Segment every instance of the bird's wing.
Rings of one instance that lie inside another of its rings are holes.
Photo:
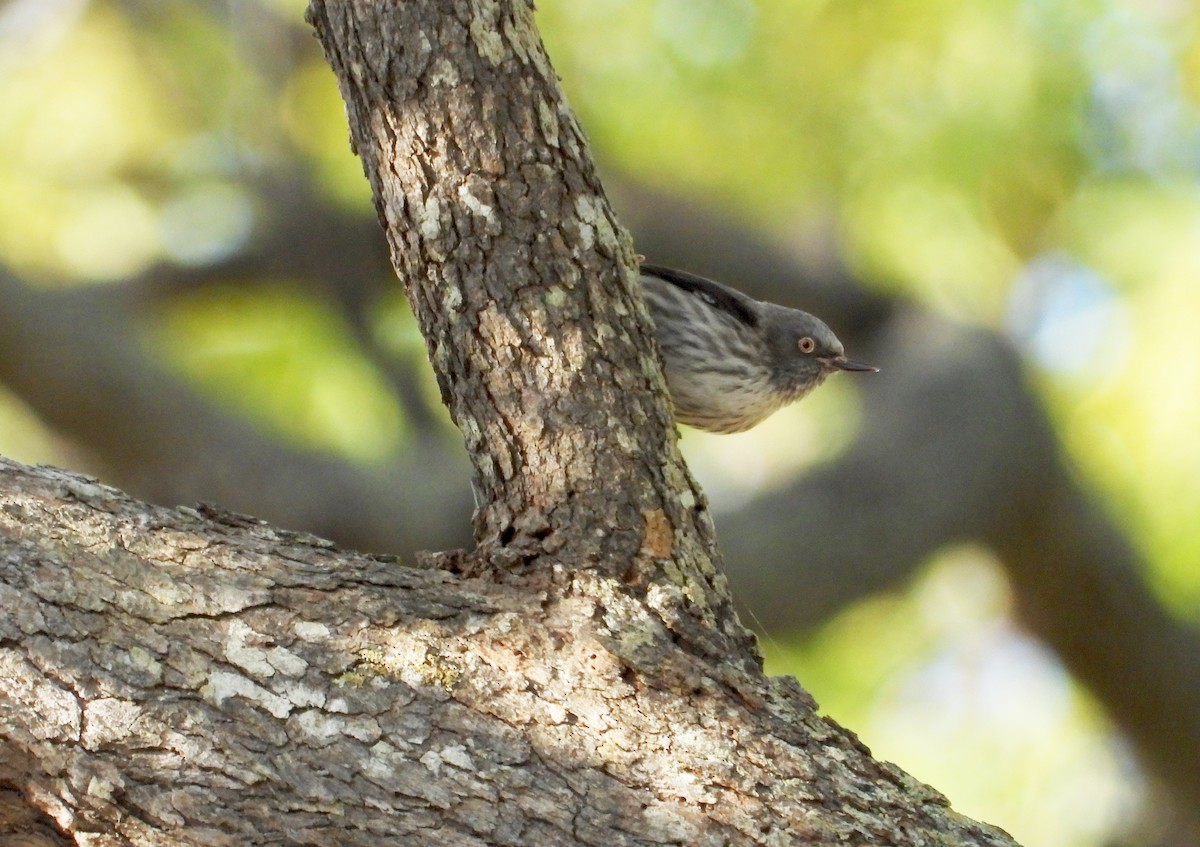
[[[711,280],[683,271],[650,264],[640,264],[641,274],[656,278],[701,297],[712,306],[729,314],[747,326],[757,327],[759,323],[759,316],[753,300],[744,294]]]

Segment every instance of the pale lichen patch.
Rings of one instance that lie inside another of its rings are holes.
[[[288,699],[297,707],[311,707],[324,708],[327,700],[327,696],[324,690],[307,685],[293,685],[288,686],[284,692]]]
[[[110,801],[115,795],[117,789],[124,786],[99,776],[94,776],[89,779],[87,786],[86,792],[90,797]]]
[[[702,834],[695,823],[682,816],[677,809],[669,806],[649,805],[642,811],[642,823],[644,824],[643,837],[654,843],[669,843],[692,844],[698,843]]]
[[[435,776],[440,775],[442,763],[442,759],[439,753],[434,750],[430,750],[421,756],[419,761]]]
[[[553,106],[546,99],[538,99],[538,117],[543,136],[549,145],[555,147],[559,147],[559,123]]]
[[[591,250],[596,242],[596,230],[594,222],[596,215],[596,199],[588,195],[581,195],[576,199],[575,208],[578,220],[579,240],[585,250]]]
[[[308,621],[298,621],[293,625],[292,630],[296,636],[307,642],[318,642],[327,639],[331,634],[330,628],[324,623]]]
[[[130,665],[144,673],[150,684],[157,684],[161,681],[163,670],[161,663],[154,654],[139,645],[134,645],[129,649],[128,654]]]
[[[478,217],[482,218],[485,223],[485,231],[491,234],[498,234],[501,230],[499,220],[492,205],[485,202],[474,192],[470,184],[464,183],[458,188],[458,196],[465,207]]]
[[[341,737],[344,733],[345,722],[342,718],[330,715],[319,710],[311,709],[298,714],[293,720],[293,725],[303,732],[309,742],[314,742],[319,746],[329,743]]]
[[[392,639],[384,646],[371,646],[363,648],[359,651],[361,662],[357,669],[360,674],[374,673],[399,680],[415,687],[432,686],[448,690],[454,687],[463,675],[463,670],[457,661],[444,655],[432,644],[405,633],[395,633]]]
[[[613,433],[619,447],[626,455],[633,456],[638,456],[641,450],[641,446],[631,432],[624,428],[619,420],[613,416],[607,417],[607,424],[609,428]]]
[[[376,780],[385,780],[391,776],[394,764],[403,764],[406,760],[406,755],[389,742],[381,740],[370,748],[368,757],[363,762],[363,773],[369,778]]]
[[[366,743],[373,743],[383,736],[383,732],[378,722],[371,716],[358,716],[344,720],[344,733],[360,741]]]
[[[524,64],[533,66],[542,77],[553,82],[558,80],[543,47],[534,21],[535,3],[515,3],[509,7],[512,11],[512,16],[502,21],[502,30],[514,53]]]
[[[556,309],[560,307],[566,302],[567,298],[566,292],[562,288],[555,286],[547,290],[544,298],[547,305],[552,309]]]
[[[134,702],[117,698],[103,698],[87,703],[84,708],[81,742],[85,749],[96,750],[134,735],[134,728],[143,714],[142,708]]]
[[[469,753],[463,745],[449,745],[438,750],[429,750],[420,757],[420,762],[435,776],[440,774],[443,763],[448,764],[463,770],[473,771],[476,767]]]
[[[309,664],[302,658],[288,649],[281,647],[273,647],[266,651],[267,662],[277,671],[285,676],[293,678],[301,677],[306,671]]]
[[[63,487],[70,496],[87,503],[99,503],[121,494],[118,490],[84,477],[62,475]]]
[[[456,285],[450,284],[442,285],[442,303],[443,309],[447,314],[452,316],[460,310],[464,301],[461,289]]]
[[[581,576],[587,583],[579,590],[586,596],[593,597],[603,612],[600,618],[606,631],[605,645],[621,661],[636,668],[654,665],[667,639],[662,620],[648,610],[646,606],[630,597],[619,582],[606,579],[594,579]]]
[[[281,719],[287,717],[292,709],[292,704],[286,699],[271,692],[244,676],[229,671],[215,671],[210,674],[206,683],[200,687],[199,692],[203,698],[217,707],[221,707],[229,697],[239,696],[264,708],[274,716]]]
[[[258,677],[272,677],[276,672],[276,668],[269,662],[267,650],[248,644],[249,639],[262,637],[241,620],[235,620],[230,622],[227,628],[224,646],[226,659],[231,663]]]
[[[460,430],[463,434],[465,442],[468,446],[478,444],[482,439],[482,432],[477,421],[474,417],[464,416],[457,422]]]
[[[508,315],[501,312],[494,303],[490,303],[479,313],[478,322],[479,334],[495,348],[518,348],[521,344],[521,337]]]
[[[499,7],[495,0],[474,0],[470,5],[471,20],[469,26],[470,35],[480,56],[495,66],[502,62],[506,52],[504,42],[497,25],[499,16]]]
[[[167,580],[155,580],[146,582],[140,586],[145,593],[158,604],[166,606],[180,606],[192,600],[192,593],[190,588],[180,583]],[[133,596],[130,591],[127,596]]]
[[[577,326],[569,326],[563,335],[562,344],[562,351],[566,361],[572,371],[578,372],[582,369],[590,351],[585,343],[583,330]]]
[[[619,245],[619,239],[606,210],[606,205],[602,198],[589,194],[581,194],[575,200],[575,211],[580,231],[580,240],[586,249],[597,247],[608,253],[614,253]]]
[[[40,718],[40,722],[30,727],[30,732],[39,740],[62,738],[70,739],[77,738],[80,732],[81,714],[78,702],[71,693],[49,683],[14,649],[0,650],[0,676],[8,682],[5,697],[8,702],[23,704]]]
[[[442,230],[442,206],[438,197],[430,194],[416,211],[416,218],[421,236],[428,241],[434,241],[440,237]]]

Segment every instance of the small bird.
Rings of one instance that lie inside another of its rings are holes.
[[[749,429],[785,405],[801,399],[835,371],[879,371],[873,366],[845,358],[843,345],[825,323],[806,312],[756,300],[736,290],[691,273],[650,264],[639,265],[644,298],[655,325],[655,334],[677,422],[717,433],[733,433]]]

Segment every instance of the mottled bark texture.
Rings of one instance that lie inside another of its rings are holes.
[[[470,577],[358,555],[236,515],[149,507],[84,477],[0,461],[0,738],[0,790],[16,788],[28,805],[0,804],[0,831],[36,844],[377,847],[381,845],[757,845],[846,844],[1012,845],[1003,833],[955,815],[939,794],[869,755],[850,733],[816,714],[794,682],[725,669],[678,649],[648,647],[661,626],[642,601],[583,572],[562,575],[562,585],[532,591],[528,581]],[[630,663],[630,633],[647,637],[641,668]],[[48,818],[68,837],[55,842]]]
[[[546,553],[564,548],[628,560],[642,544],[644,513],[669,507],[673,523],[681,523],[673,492],[686,482],[678,455],[663,446],[674,426],[655,393],[661,385],[652,353],[629,329],[647,329],[626,270],[633,262],[631,242],[612,215],[586,152],[585,138],[563,100],[524,3],[315,3],[309,10],[347,102],[352,141],[362,159],[396,266],[420,323],[444,398],[475,466],[477,540],[483,548]],[[603,537],[587,538],[580,528],[596,529]]]
[[[632,247],[604,197],[581,130],[569,109],[533,25],[531,6],[523,2],[314,2],[308,9],[347,105],[352,145],[361,158],[397,270],[424,335],[442,394],[474,465],[476,549],[464,567],[511,571],[536,562],[542,575],[556,562],[618,580],[646,595],[674,636],[698,651],[750,666],[759,664],[749,638],[736,620],[717,558],[708,511],[675,446],[675,431],[650,338],[650,325],[635,288]]]
[[[45,836],[47,817],[75,844],[293,845],[1012,844],[1003,833],[954,814],[940,795],[871,756],[852,735],[821,716],[792,680],[766,680],[720,575],[707,511],[679,456],[631,267],[632,255],[596,181],[581,133],[565,106],[524,3],[314,1],[309,10],[347,100],[352,139],[371,181],[393,256],[420,322],[447,404],[462,431],[475,469],[477,550],[427,556],[423,568],[357,555],[235,515],[148,507],[83,477],[0,463],[0,790],[15,789],[27,802],[29,835]]]

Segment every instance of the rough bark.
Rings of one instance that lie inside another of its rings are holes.
[[[0,461],[0,673],[0,785],[15,786],[77,844],[216,845],[513,845],[952,844],[1011,845],[1003,833],[957,816],[937,793],[869,755],[850,733],[818,715],[794,681],[717,667],[679,648],[641,598],[587,570],[472,577],[355,554],[236,515],[149,507],[84,477]],[[29,836],[46,834],[46,821],[27,816]]]
[[[353,147],[362,159],[395,266],[424,335],[444,401],[463,436],[474,468],[476,549],[470,568],[566,562],[639,587],[667,588],[647,595],[676,635],[696,649],[751,665],[758,660],[732,612],[704,502],[675,448],[675,430],[636,286],[632,246],[609,207],[587,151],[586,139],[566,104],[533,26],[532,9],[527,3],[311,3],[309,13],[346,101]]]
[[[641,512],[659,508],[682,475],[680,462],[661,448],[673,426],[655,396],[656,364],[625,330],[629,315],[640,315],[628,276],[618,272],[632,263],[631,244],[612,215],[584,151],[584,135],[564,106],[555,77],[539,47],[526,4],[413,5],[392,9],[380,4],[313,3],[309,11],[347,101],[353,143],[362,159],[393,256],[428,345],[442,392],[475,467],[477,539],[483,547],[547,551],[578,543],[580,527],[605,531],[597,552],[626,560],[641,546]],[[658,467],[672,461],[670,484]]]
[[[954,814],[938,794],[871,756],[851,734],[822,718],[794,681],[764,679],[752,642],[738,623],[717,564],[708,513],[679,456],[631,267],[631,251],[609,209],[523,4],[314,0],[309,11],[345,94],[353,137],[452,415],[465,437],[475,470],[477,550],[428,557],[423,568],[353,554],[239,516],[149,507],[70,473],[0,465],[0,668],[0,777],[79,844],[900,844],[1012,844],[1003,833]]]

